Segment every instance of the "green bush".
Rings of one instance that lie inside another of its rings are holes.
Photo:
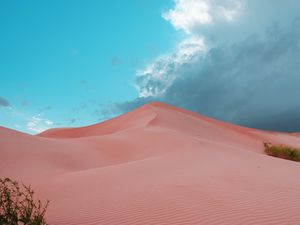
[[[265,151],[268,155],[280,158],[291,160],[295,161],[300,162],[300,149],[284,145],[273,145],[270,143],[264,143]]]
[[[34,201],[33,196],[34,192],[30,186],[20,185],[15,181],[8,178],[0,179],[0,225],[45,225],[47,224],[44,217],[49,201],[43,207],[40,200]]]

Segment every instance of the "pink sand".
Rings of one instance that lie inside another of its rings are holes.
[[[160,225],[193,224],[218,225],[223,224],[234,225],[260,224],[273,225],[300,224],[300,163],[281,159],[265,155],[263,149],[263,141],[300,147],[300,135],[295,133],[284,133],[270,132],[240,127],[215,120],[184,110],[160,103],[151,103],[114,119],[95,125],[77,128],[52,129],[35,136],[25,134],[5,128],[0,127],[0,176],[13,178],[32,185],[38,197],[51,200],[47,213],[48,222],[55,225],[96,224]]]

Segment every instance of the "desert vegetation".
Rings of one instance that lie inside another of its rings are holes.
[[[264,142],[264,146],[266,154],[276,157],[294,161],[300,162],[300,149],[292,147],[285,145],[273,145],[270,143]]]
[[[8,178],[3,178],[5,179],[0,179],[0,225],[46,225],[45,217],[45,213],[49,203],[49,201],[43,206],[40,200],[35,201],[34,197],[34,192],[31,187],[23,184],[20,185],[19,183]]]

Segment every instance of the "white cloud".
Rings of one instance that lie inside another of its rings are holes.
[[[210,6],[209,1],[205,0],[175,0],[175,8],[170,10],[162,15],[164,19],[165,19],[171,23],[175,28],[176,29],[181,29],[185,31],[187,33],[191,33],[193,29],[197,26],[212,23],[212,17],[210,13]]]
[[[163,18],[170,22],[176,30],[183,30],[185,33],[190,34],[195,33],[195,30],[199,29],[199,27],[206,25],[210,25],[219,22],[228,22],[232,21],[236,18],[243,8],[244,4],[243,0],[174,0],[176,6],[163,14]]]
[[[245,5],[245,2],[237,0],[230,0],[232,1],[228,1],[228,3],[227,7],[223,5],[222,7],[222,5],[218,7],[218,10],[217,10],[220,17],[220,18],[224,18],[226,21],[230,22],[236,19],[243,9]]]
[[[148,64],[141,70],[137,71],[136,87],[140,98],[141,97],[162,96],[167,89],[179,75],[178,71],[185,65],[193,63],[201,57],[204,57],[209,48],[205,41],[205,39],[197,30],[200,26],[209,25],[213,25],[218,22],[230,22],[235,19],[242,8],[243,4],[241,0],[174,0],[174,8],[162,14],[162,17],[172,24],[176,30],[183,30],[187,34],[185,39],[184,39],[177,44],[175,51],[158,57],[152,62]]]
[[[176,71],[182,66],[187,63],[190,63],[196,60],[206,52],[206,49],[203,38],[195,36],[191,36],[178,44],[176,49],[173,53],[165,55],[159,57],[153,62],[149,64],[142,70],[138,71],[137,76],[138,84],[136,87],[138,91],[140,97],[145,97],[162,95],[164,92],[172,83],[176,77]]]
[[[26,125],[27,129],[33,132],[39,133],[50,128],[51,128],[52,125],[54,125],[54,122],[50,120],[46,119],[41,116],[41,114],[36,115],[38,116],[33,116],[29,119],[28,120]]]

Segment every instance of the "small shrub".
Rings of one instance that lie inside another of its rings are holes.
[[[33,196],[34,192],[30,186],[20,185],[15,181],[8,178],[0,179],[0,225],[45,225],[47,224],[44,217],[49,201],[43,207],[40,200],[34,201]]]
[[[273,145],[270,143],[268,143],[264,142],[265,151],[268,155],[280,158],[291,160],[295,161],[300,162],[300,149],[284,145]]]

